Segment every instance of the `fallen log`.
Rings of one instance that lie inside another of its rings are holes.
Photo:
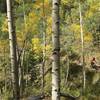
[[[69,100],[76,100],[80,97],[79,96],[77,97],[75,97],[69,94],[61,93],[60,92],[60,96],[67,98]]]
[[[36,96],[31,96],[26,99],[28,100],[42,100],[46,97],[43,95],[38,95]]]

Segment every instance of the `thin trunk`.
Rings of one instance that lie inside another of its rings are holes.
[[[21,83],[21,55],[20,50],[17,50],[17,62],[19,70],[19,87]]]
[[[25,42],[27,38],[27,33],[26,29],[27,31],[27,26],[26,17],[25,8],[25,4],[24,0],[22,0],[22,3],[23,7],[22,5],[23,9],[24,19],[24,25],[25,31],[25,35],[23,34],[24,38],[24,42],[23,40],[24,43],[23,44],[24,46],[26,42]]]
[[[5,62],[6,58],[6,53],[5,49],[6,49],[4,45],[4,69],[5,81],[5,85],[4,92],[5,90],[5,95],[6,97],[7,85],[6,87],[7,83],[7,81],[6,74],[7,76],[6,71],[6,60]]]
[[[45,27],[46,29],[46,24],[45,13],[44,0],[43,1],[43,58],[41,70],[42,81],[41,82],[41,88],[42,92],[41,90],[42,94],[44,94],[44,70],[45,64],[46,50],[46,31]]]
[[[10,50],[11,63],[12,71],[12,81],[13,89],[12,87],[13,91],[13,94],[14,100],[19,100],[20,99],[20,95],[19,82],[18,70],[17,61],[16,46],[16,35],[14,21],[13,13],[12,9],[13,11],[12,6],[13,6],[12,3],[13,3],[12,0],[6,0],[7,6],[7,12],[8,22],[9,36]]]
[[[20,55],[20,61],[21,59],[20,64],[20,93],[21,97],[23,97],[24,89],[24,81],[23,83],[24,79],[23,76],[24,78],[24,66],[25,52],[26,45],[27,37],[27,31],[26,30],[27,26],[26,23],[27,25],[26,21],[26,17],[25,8],[25,4],[24,0],[22,0],[23,13],[24,17],[23,16],[24,21],[24,25],[25,31],[23,35],[24,38],[23,39],[22,51],[20,53],[21,57]],[[26,82],[27,84],[27,81]]]
[[[24,59],[25,51],[24,49],[22,54],[21,61],[21,78],[20,82],[21,80],[20,85],[20,93],[23,98],[24,88],[24,81],[23,83],[24,79],[23,76],[24,78],[24,67],[23,69],[24,65]]]
[[[85,83],[86,79],[85,76],[86,78],[85,71],[84,58],[84,41],[83,28],[82,17],[81,8],[81,4],[79,2],[79,8],[80,18],[80,22],[81,34],[81,40],[82,52],[82,59],[83,71],[83,92],[84,94],[85,90],[86,85],[85,87],[86,83],[86,81]]]
[[[25,72],[26,78],[26,85],[25,83],[26,91],[25,92],[27,93],[28,81],[28,64],[29,54],[26,50],[25,55],[26,67],[26,74]]]
[[[69,69],[69,65],[70,63],[68,55],[67,57],[67,66],[66,70],[67,68],[66,73],[65,82],[65,86],[66,85],[68,81]]]
[[[52,57],[53,55],[52,68],[52,100],[60,100],[60,36],[59,38],[60,34],[60,26],[59,28],[60,24],[60,19],[59,10],[60,6],[59,8],[60,4],[60,0],[53,0],[52,5],[53,3],[52,12],[52,29],[53,33],[52,37],[53,45],[53,52]]]

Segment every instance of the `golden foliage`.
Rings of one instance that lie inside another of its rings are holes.
[[[32,41],[32,47],[34,52],[38,54],[40,54],[40,53],[44,51],[42,50],[46,50],[48,53],[52,48],[51,44],[49,44],[45,46],[42,44],[40,39],[38,38],[33,38]]]
[[[90,32],[86,33],[85,33],[84,37],[84,41],[87,42],[88,42],[92,41],[93,37],[92,38],[92,33],[88,33]]]
[[[47,34],[50,35],[52,34],[52,20],[51,15],[49,18],[48,16],[47,23],[48,27],[46,29]]]
[[[32,41],[33,51],[37,53],[40,53],[42,49],[41,43],[39,39],[40,38],[33,38]]]
[[[8,32],[8,27],[7,20],[5,20],[5,22],[4,20],[1,28],[2,32]]]
[[[63,5],[64,4],[66,4],[70,1],[66,0],[62,0]]]
[[[80,33],[80,25],[78,24],[72,24],[70,28],[72,31],[76,33]]]

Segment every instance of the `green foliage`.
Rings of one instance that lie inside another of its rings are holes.
[[[6,0],[0,0],[0,12],[5,13],[6,13]]]
[[[44,13],[43,10],[43,1],[41,0],[15,0],[15,19],[16,27],[17,39],[17,43],[18,49],[23,49],[25,50],[25,54],[23,60],[24,75],[24,79],[23,83],[25,88],[23,92],[26,96],[32,95],[36,95],[40,93],[41,82],[40,75],[40,69],[43,59],[43,50],[46,50],[46,58],[45,56],[46,61],[45,70],[49,68],[51,66],[52,44],[51,42],[52,38],[52,29],[51,4],[51,0],[44,0]],[[81,94],[82,82],[82,66],[79,65],[75,62],[81,60],[81,51],[80,32],[79,11],[79,0],[62,0],[61,3],[61,14],[60,12],[61,18],[60,17],[61,23],[61,36],[60,34],[61,40],[61,91],[63,91],[74,96],[78,96]],[[100,52],[100,19],[99,13],[100,7],[100,1],[98,0],[80,0],[82,9],[83,26],[84,40],[84,47],[85,59],[86,67],[90,67],[90,60],[94,55],[99,58]],[[4,100],[9,100],[8,98],[12,96],[11,89],[11,70],[10,61],[8,55],[9,55],[8,30],[6,16],[6,9],[5,0],[0,0],[0,89],[5,86],[4,82],[7,82],[7,90],[2,94],[4,98]],[[93,72],[86,70],[86,90],[85,99],[88,100],[96,100],[96,98],[98,98],[100,91],[99,86],[100,88],[100,77],[99,73]],[[45,83],[44,92],[49,95],[51,95],[51,73],[50,73],[45,76]],[[46,45],[44,48],[43,43],[43,32],[47,33],[46,34]],[[67,71],[68,65],[69,63],[69,67],[67,83],[65,85],[65,79]],[[6,76],[5,78],[5,73],[4,71],[6,69]],[[4,48],[5,46],[5,50],[4,52]],[[4,55],[6,56],[4,59]],[[45,27],[44,25],[45,22]]]

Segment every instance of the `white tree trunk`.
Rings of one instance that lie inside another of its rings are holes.
[[[6,0],[7,6],[7,12],[8,22],[9,36],[10,50],[11,63],[12,73],[12,82],[13,88],[12,86],[13,92],[14,100],[19,100],[20,95],[19,88],[19,82],[18,69],[17,62],[16,47],[16,36],[14,23],[12,9],[12,0]]]
[[[52,58],[53,56],[52,69],[52,100],[60,100],[60,41],[59,37],[60,33],[60,27],[59,29],[60,23],[59,8],[60,4],[60,0],[53,0],[52,5],[53,5],[52,10],[52,27],[53,35],[52,33],[53,48],[53,53]]]
[[[80,18],[80,22],[81,34],[81,40],[82,52],[82,57],[81,55],[82,60],[83,70],[83,94],[85,91],[86,83],[86,79],[85,68],[84,61],[85,63],[84,58],[84,40],[83,27],[82,18],[81,5],[79,1],[79,8]]]
[[[42,29],[43,27],[42,31],[43,30],[42,32],[44,33],[42,33],[43,35],[42,39],[43,37],[43,43],[42,41],[43,45],[43,51],[42,52],[43,56],[42,54],[43,57],[41,69],[41,78],[42,76],[41,85],[41,93],[44,94],[45,81],[44,76],[45,65],[47,64],[45,64],[46,58],[46,22],[45,9],[45,4],[44,6],[45,1],[43,0],[42,1],[43,5],[41,6],[43,7],[42,10],[43,14],[42,18],[43,22],[42,21],[43,25]]]

